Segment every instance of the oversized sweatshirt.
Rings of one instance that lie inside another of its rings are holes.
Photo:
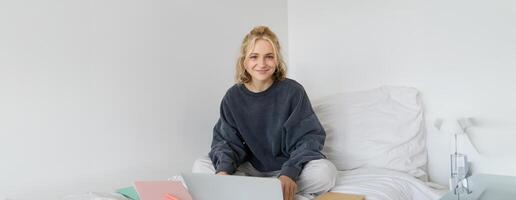
[[[222,100],[220,108],[220,117],[213,130],[213,138],[209,155],[214,165],[216,172],[224,171],[233,174],[242,163],[249,161],[256,170],[263,172],[280,171],[280,175],[285,175],[296,181],[306,162],[326,157],[321,153],[325,139],[325,132],[314,112],[304,88],[294,80],[288,79],[281,81],[275,81],[267,90],[257,93],[251,92],[242,84],[236,84],[228,90]]]

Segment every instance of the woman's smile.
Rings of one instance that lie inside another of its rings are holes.
[[[267,74],[267,72],[271,69],[262,69],[258,70],[254,70],[261,74]]]

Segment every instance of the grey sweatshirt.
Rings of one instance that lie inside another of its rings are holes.
[[[258,171],[267,172],[281,170],[279,175],[285,175],[296,181],[306,162],[326,157],[321,153],[325,139],[325,132],[314,112],[304,88],[294,80],[288,79],[281,81],[275,81],[267,90],[257,93],[250,92],[243,84],[237,84],[229,89],[222,100],[220,108],[220,118],[214,127],[212,144],[209,155],[214,165],[216,172],[225,171],[231,174],[245,161],[249,161]]]

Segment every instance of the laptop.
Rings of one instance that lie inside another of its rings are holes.
[[[194,200],[283,200],[283,196],[280,181],[275,178],[270,178],[254,177],[231,175],[223,176],[225,175],[216,175],[196,173],[182,173],[182,176],[188,188],[188,190]]]

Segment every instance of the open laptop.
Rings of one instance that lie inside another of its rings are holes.
[[[230,175],[226,176],[195,173],[182,173],[182,176],[188,188],[188,190],[194,200],[283,200],[283,196],[280,181],[275,178],[269,178],[253,177]]]

